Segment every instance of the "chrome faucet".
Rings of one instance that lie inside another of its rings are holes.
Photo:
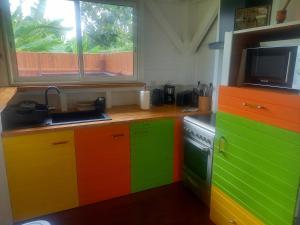
[[[49,86],[45,91],[44,96],[45,94],[45,104],[48,109],[50,109],[50,107],[48,105],[48,92],[51,90],[55,90],[56,91],[58,95],[60,95],[60,91],[58,87],[54,86]]]

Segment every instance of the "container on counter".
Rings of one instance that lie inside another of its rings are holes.
[[[141,92],[140,90],[139,97],[140,108],[144,110],[149,110],[150,108],[150,91],[148,90],[142,90]]]

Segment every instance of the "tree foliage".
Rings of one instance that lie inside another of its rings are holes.
[[[133,50],[133,9],[130,7],[125,7],[105,4],[85,2],[80,3],[81,14],[82,46],[84,52],[89,53],[94,53],[104,51],[108,51]],[[47,5],[47,0],[38,0],[31,8],[30,15],[24,16],[21,7],[25,0],[20,0],[16,9],[11,15],[16,47],[17,51],[44,52],[77,52],[77,38],[67,39],[66,35],[71,29],[62,25],[63,20],[53,19],[52,20],[45,18],[45,12]]]
[[[90,52],[88,51],[109,50],[119,49],[128,50],[132,50],[133,46],[133,9],[129,7],[125,7],[105,4],[85,2],[81,2],[80,6],[81,12],[81,18],[83,33],[83,42],[87,42],[86,43],[84,50]]]
[[[35,52],[44,51],[50,52],[55,51],[65,51],[65,33],[70,30],[70,28],[66,28],[61,25],[62,20],[49,20],[44,18],[45,7],[46,5],[46,0],[39,0],[38,3],[31,7],[31,14],[28,16],[23,16],[21,5],[23,1],[20,1],[20,3],[16,9],[12,14],[12,22],[15,40],[16,51],[31,51]]]

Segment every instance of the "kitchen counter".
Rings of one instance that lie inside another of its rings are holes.
[[[17,92],[17,88],[15,87],[4,87],[0,88],[0,114],[3,110],[7,105],[7,104],[12,98],[16,93]]]
[[[182,112],[183,108],[174,106],[167,106],[167,105],[159,107],[154,107],[149,110],[141,110],[137,105],[133,105],[129,106],[117,106],[107,110],[107,113],[111,118],[113,120],[103,121],[87,122],[62,125],[50,126],[46,126],[30,128],[22,129],[17,129],[9,131],[3,131],[2,134],[3,137],[20,135],[42,132],[57,130],[69,129],[82,127],[95,126],[99,126],[104,125],[126,123],[135,121],[148,120],[162,118],[173,118],[186,116],[187,115],[206,114],[208,113],[194,112]]]

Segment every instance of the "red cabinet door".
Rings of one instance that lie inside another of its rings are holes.
[[[181,181],[182,177],[183,156],[183,120],[182,118],[178,118],[177,120],[176,118],[174,129],[174,173],[173,178],[175,183],[176,182]]]
[[[77,162],[78,186],[79,198],[80,205],[84,205],[101,201],[128,194],[130,193],[130,134],[128,125],[112,125],[110,126],[83,128],[75,129],[76,152]]]

